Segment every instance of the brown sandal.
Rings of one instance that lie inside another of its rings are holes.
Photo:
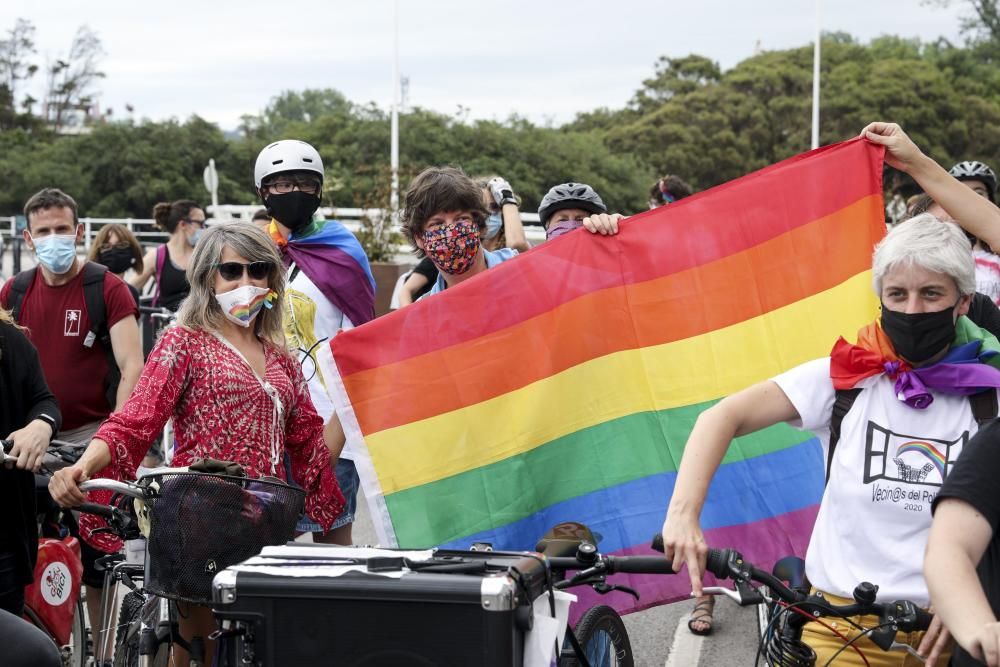
[[[688,623],[689,631],[693,634],[701,636],[707,636],[711,634],[713,630],[714,596],[698,601],[691,613]],[[699,623],[707,625],[707,628],[695,628],[694,623]]]

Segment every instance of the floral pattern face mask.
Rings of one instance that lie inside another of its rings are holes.
[[[451,275],[461,275],[469,271],[472,267],[480,247],[480,228],[474,220],[459,220],[446,223],[423,233],[424,251],[441,272]]]

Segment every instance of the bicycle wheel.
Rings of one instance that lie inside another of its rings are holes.
[[[630,641],[624,624],[618,613],[609,606],[602,605],[588,609],[574,628],[574,633],[587,661],[591,667],[635,667]],[[574,658],[566,662],[569,667],[577,667],[583,663]]]
[[[71,629],[71,634],[68,646],[62,648],[61,653],[63,665],[67,667],[85,667],[88,659],[87,629],[85,624],[83,599],[78,599]]]
[[[141,621],[141,612],[145,598],[136,591],[131,591],[124,597],[121,607],[116,628],[113,667],[137,667],[139,659],[139,632]]]

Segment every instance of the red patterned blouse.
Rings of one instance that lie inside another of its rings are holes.
[[[284,452],[288,450],[293,478],[306,492],[306,513],[327,529],[343,509],[344,503],[323,438],[323,422],[314,409],[298,362],[271,344],[265,344],[265,378],[259,379],[239,352],[212,333],[175,326],[167,330],[153,349],[131,396],[99,429],[94,436],[108,443],[112,461],[100,476],[121,480],[134,480],[137,467],[168,419],[172,417],[176,446],[171,466],[186,466],[198,458],[211,458],[239,463],[251,477],[274,476],[285,480]],[[110,534],[90,534],[104,522],[93,515],[81,515],[81,533],[87,542],[107,552],[118,550],[122,542]],[[111,492],[91,493],[92,502],[108,503]]]

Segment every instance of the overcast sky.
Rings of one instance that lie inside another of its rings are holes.
[[[409,78],[409,104],[451,113],[466,107],[469,118],[505,118],[514,112],[540,123],[566,121],[579,111],[624,105],[661,55],[677,57],[696,52],[717,61],[726,70],[753,53],[758,43],[762,49],[781,49],[810,44],[815,31],[815,3],[811,0],[689,0],[685,1],[581,0],[575,2],[442,0],[399,0],[399,56],[401,73]],[[137,116],[159,119],[197,114],[232,130],[243,114],[257,112],[281,90],[333,87],[355,102],[373,101],[387,108],[392,99],[393,0],[264,1],[1,0],[0,29],[9,30],[19,16],[35,23],[39,64],[65,53],[78,26],[86,23],[98,33],[107,52],[102,66],[107,78],[99,83],[101,104],[123,117],[126,102],[135,107]],[[885,33],[931,40],[940,36],[959,41],[958,18],[966,9],[960,0],[947,9],[921,0],[822,0],[823,30],[841,30],[866,40]]]

